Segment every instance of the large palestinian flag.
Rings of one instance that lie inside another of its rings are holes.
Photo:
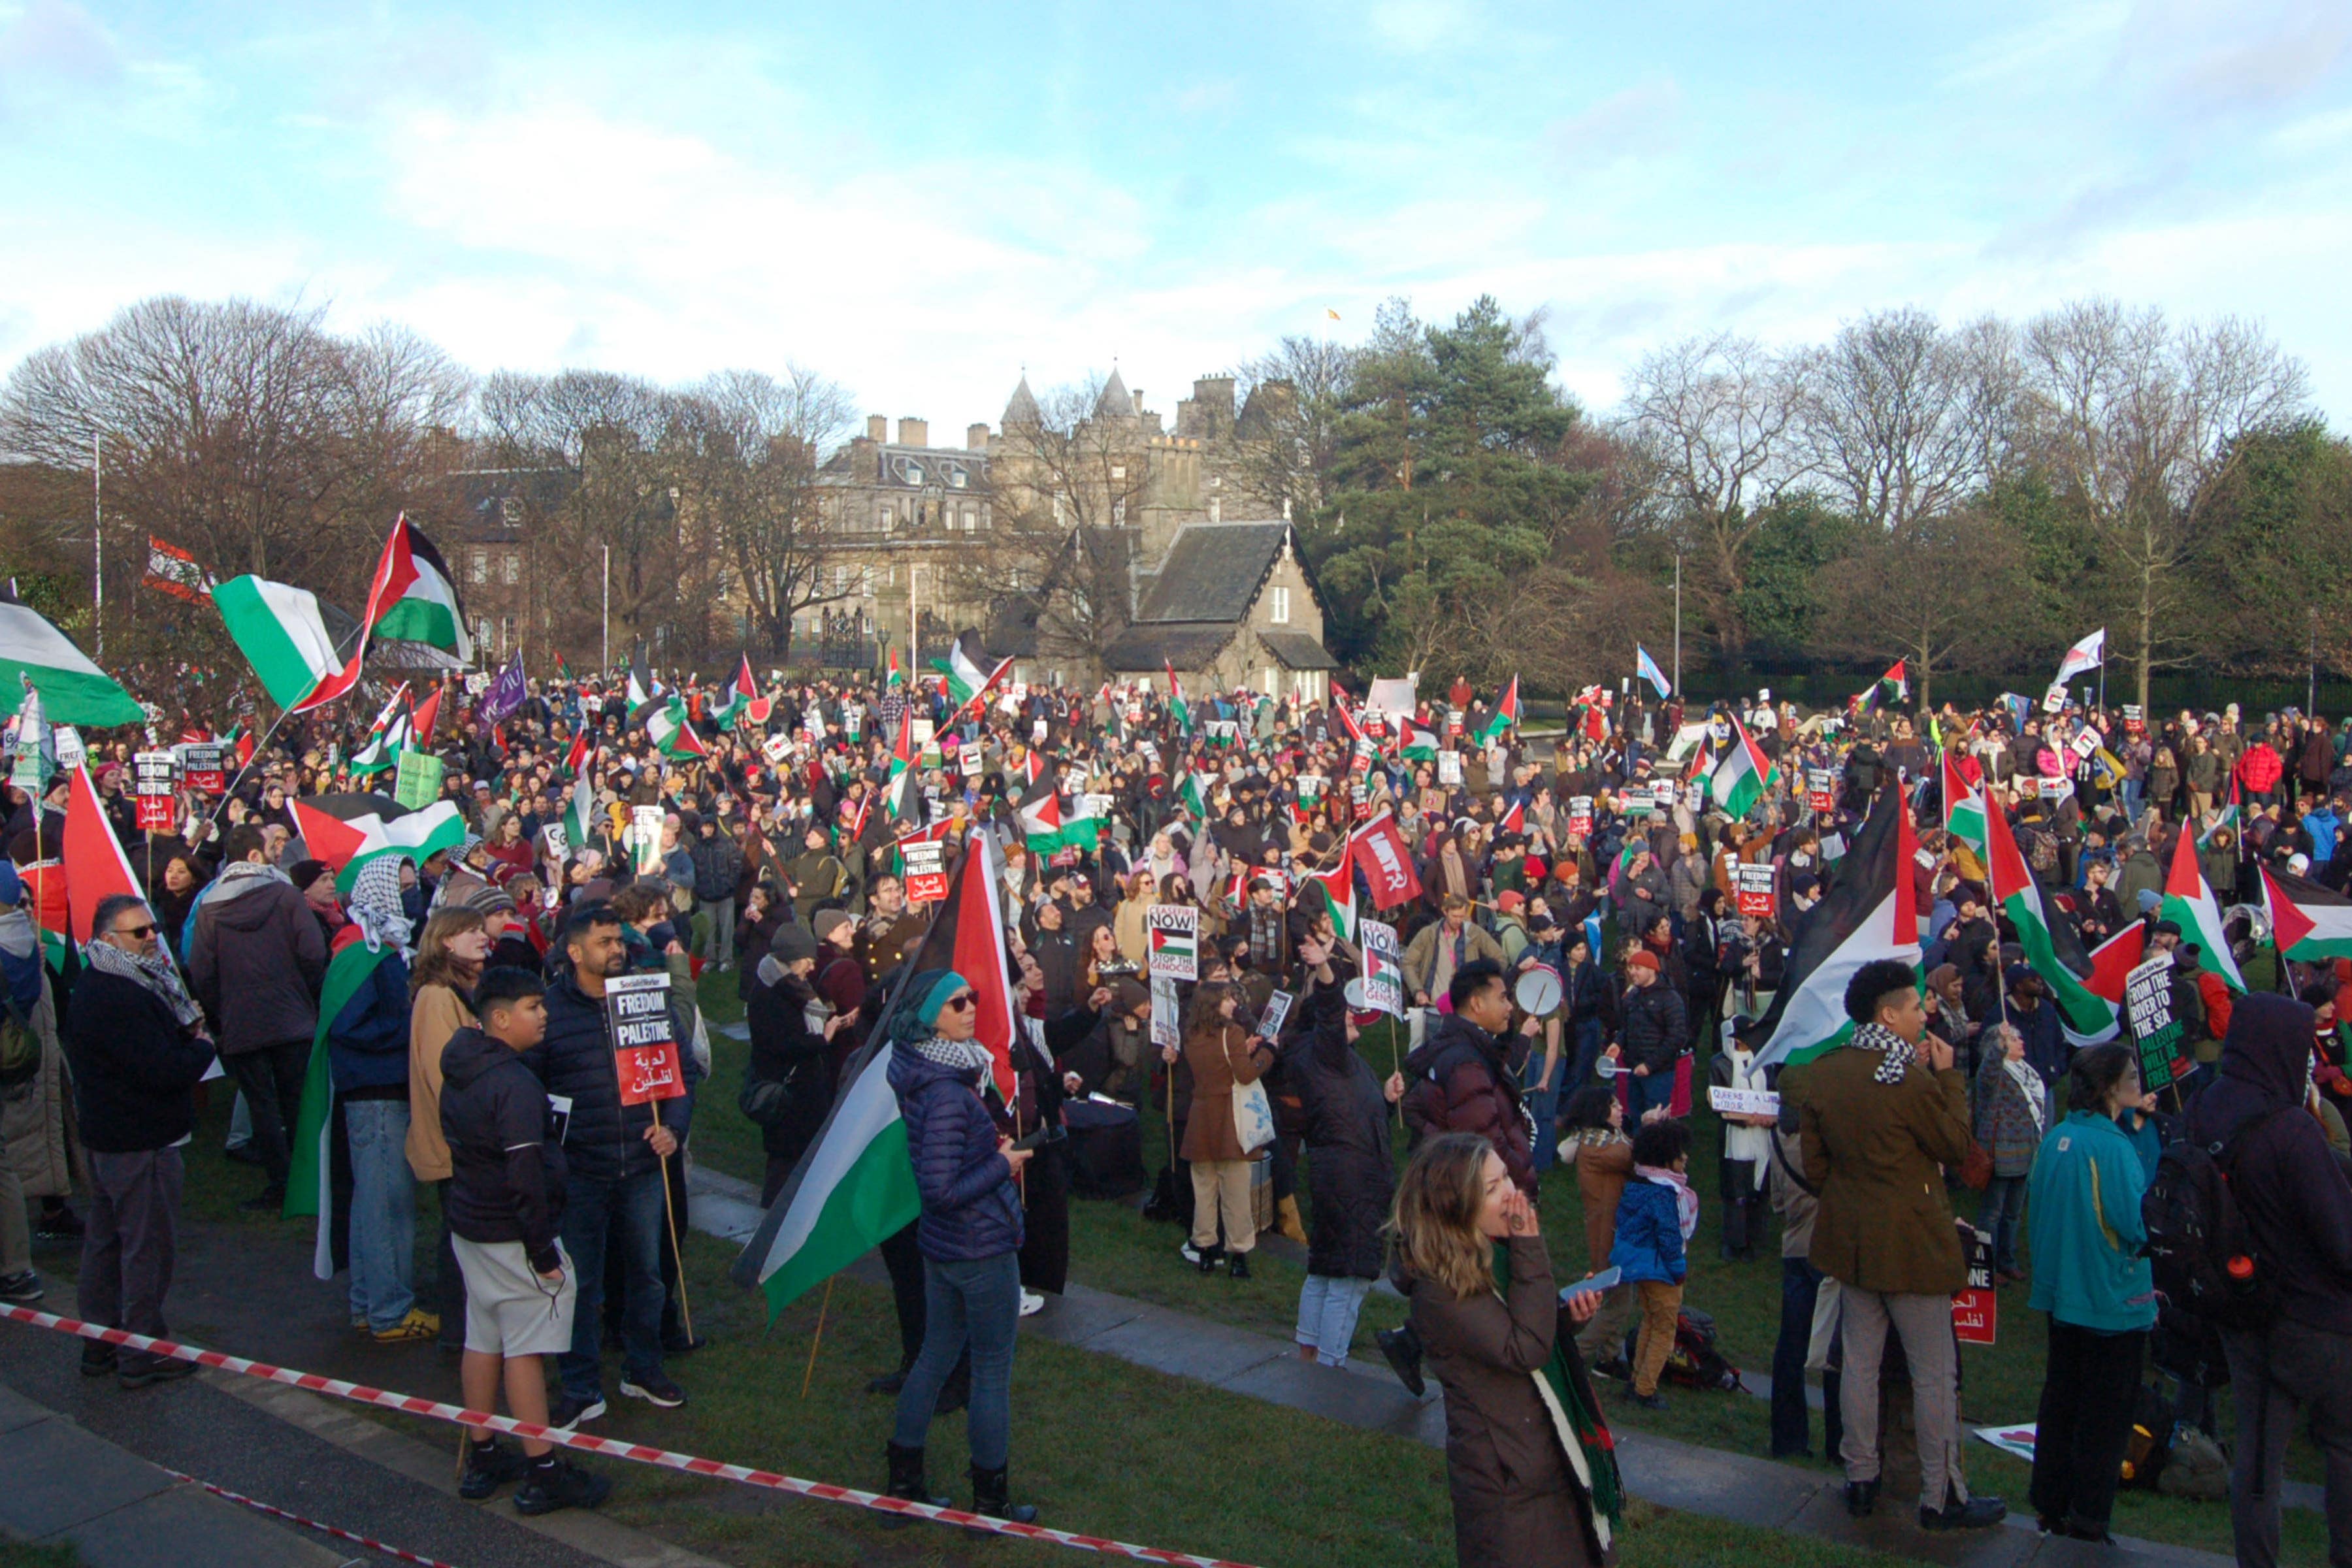
[[[911,708],[903,703],[888,763],[887,780],[884,787],[886,811],[890,821],[919,824],[922,818],[923,795],[918,786],[919,777],[914,766],[916,753],[911,737]]]
[[[1052,774],[1042,775],[1019,802],[1018,813],[1025,845],[1030,853],[1048,858],[1067,847],[1092,852],[1099,843],[1099,822],[1087,812],[1082,795],[1074,810],[1064,808]]]
[[[905,1131],[887,1078],[895,1018],[903,999],[895,993],[868,1044],[851,1058],[827,1119],[751,1238],[732,1271],[739,1283],[762,1290],[772,1316],[913,1221],[921,1210]],[[995,1058],[994,1079],[1001,1097],[1012,1093],[1011,1054],[1015,1019],[999,899],[1000,857],[989,834],[975,833],[953,876],[949,893],[906,974],[951,968],[971,984],[978,1003],[979,1037]]]
[[[1498,700],[1496,710],[1486,725],[1481,728],[1477,737],[1481,742],[1490,746],[1496,742],[1506,730],[1520,724],[1521,713],[1518,677],[1515,674],[1507,689]]]
[[[397,518],[386,544],[385,563],[389,569],[386,595],[373,620],[373,635],[379,637],[428,644],[470,665],[474,659],[474,647],[450,570],[435,544],[402,515]]]
[[[958,711],[981,700],[1010,670],[1014,660],[1008,657],[990,669],[983,670],[975,658],[976,645],[968,646],[967,637],[958,637],[946,660],[933,660],[933,667],[947,678],[949,693]]]
[[[2267,865],[2261,867],[2274,942],[2281,957],[2296,962],[2315,963],[2352,957],[2352,900],[2305,878],[2272,870]]]
[[[41,615],[21,602],[5,582],[0,582],[0,717],[16,712],[27,681],[40,691],[48,721],[98,727],[138,723],[145,717],[140,704]]]
[[[1708,776],[1708,792],[1715,803],[1733,819],[1743,818],[1763,795],[1773,776],[1772,765],[1736,717],[1732,717],[1733,744]]]
[[[2177,835],[2177,847],[2167,879],[2160,917],[2179,923],[2184,942],[2198,944],[2200,967],[2219,976],[2234,991],[2243,994],[2246,989],[2224,932],[2217,902],[2202,874],[2192,835],[2185,831]]]
[[[2011,922],[2028,963],[2047,985],[2071,1040],[2078,1046],[2102,1043],[2115,1037],[2119,1023],[2119,1000],[2095,994],[2086,983],[2093,965],[2071,919],[2052,906],[2032,868],[2020,852],[2004,813],[1992,808],[1982,814],[1990,900]],[[1947,785],[1954,778],[1947,761]]]
[[[1986,797],[1980,784],[1970,780],[1958,769],[1952,752],[1948,749],[1940,759],[1942,793],[1946,831],[1980,854],[1986,853],[1986,819],[1988,815]]]
[[[1921,956],[1912,868],[1916,845],[1904,794],[1891,784],[1878,794],[1866,821],[1840,863],[1831,889],[1801,921],[1788,956],[1783,983],[1767,1014],[1742,1034],[1756,1049],[1756,1066],[1807,1061],[1847,1041],[1854,1026],[1845,1012],[1844,993],[1849,982],[1865,963],[1889,958],[1916,968]]]
[[[333,1205],[330,1198],[331,1119],[334,1098],[329,1037],[333,1022],[394,948],[388,944],[371,952],[357,923],[344,926],[333,942],[319,1004],[319,1015],[290,1150],[289,1169],[282,1210],[282,1217],[315,1216],[313,1273],[320,1280],[331,1279],[335,1271],[332,1241]]]
[[[295,713],[320,706],[349,692],[358,681],[368,640],[363,631],[347,659],[339,653],[316,596],[308,590],[247,574],[216,584],[212,594],[229,633],[274,702]]]
[[[664,755],[673,758],[706,758],[710,752],[691,724],[684,702],[674,697],[671,701],[647,716],[645,721],[647,737]]]

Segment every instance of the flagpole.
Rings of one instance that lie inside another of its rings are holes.
[[[253,763],[248,759],[239,769],[225,787],[220,805],[213,814],[212,826],[215,826],[236,786],[250,769]],[[291,712],[292,709],[281,709],[280,713],[254,749],[254,758],[261,756],[283,722]]]

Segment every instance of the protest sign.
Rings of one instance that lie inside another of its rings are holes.
[[[941,901],[947,897],[949,879],[945,865],[945,844],[941,839],[927,836],[901,840],[898,846],[904,865],[903,885],[908,903],[929,903]]]
[[[1717,1086],[1709,1086],[1709,1107],[1720,1115],[1747,1115],[1779,1116],[1780,1098],[1776,1091],[1762,1089],[1747,1089]]]
[[[2076,757],[2086,762],[2098,751],[2099,738],[2095,731],[2086,729],[2078,732],[2070,742],[2071,748]]]
[[[1838,774],[1833,770],[1823,767],[1807,767],[1804,774],[1809,805],[1816,814],[1826,815],[1834,810]]]
[[[441,798],[445,765],[439,757],[427,752],[403,751],[397,755],[394,795],[396,804],[411,810],[420,810]]]
[[[178,763],[171,752],[141,752],[133,758],[133,789],[138,828],[151,832],[171,832],[175,826]]]
[[[1588,795],[1571,796],[1568,803],[1568,833],[1590,839],[1594,823],[1594,798]]]
[[[1190,982],[1198,980],[1198,907],[1190,905],[1161,904],[1150,907],[1147,912],[1149,970],[1151,976]]]
[[[1288,1016],[1295,1000],[1292,993],[1277,990],[1271,993],[1257,1026],[1257,1034],[1270,1039],[1278,1038],[1281,1030]]]
[[[189,789],[210,795],[225,794],[227,786],[224,758],[225,747],[215,742],[184,744],[179,748],[186,785]]]
[[[1968,1261],[1968,1287],[1951,1299],[1955,1337],[1961,1342],[1990,1346],[1996,1342],[1998,1296],[1993,1285],[1990,1255],[1991,1233],[1970,1227],[1963,1239]]]
[[[567,857],[570,847],[564,826],[559,822],[546,824],[541,830],[545,845],[546,858],[560,862]]]
[[[2137,735],[2144,732],[2145,725],[2142,708],[2136,704],[2125,704],[2122,709],[2125,729],[2127,733]]]
[[[791,752],[794,744],[788,732],[780,732],[768,736],[761,743],[761,752],[772,765],[781,765]]]
[[[2172,1015],[2170,992],[2174,958],[2168,953],[2151,958],[2131,970],[2126,977],[2125,1010],[2127,1031],[2139,1055],[2142,1087],[2151,1092],[2173,1084],[2178,1072],[2184,1025]]]
[[[625,1106],[680,1097],[686,1093],[679,1051],[669,1012],[671,977],[667,970],[610,977],[605,982],[604,1008],[614,1047],[621,1103]]]
[[[1735,869],[1735,887],[1738,913],[1769,920],[1775,912],[1774,868],[1769,863],[1739,863]]]
[[[1449,709],[1446,714],[1445,731],[1448,738],[1457,740],[1465,734],[1465,712],[1459,709]]]
[[[928,718],[917,717],[908,721],[910,741],[917,746],[927,746],[934,738],[936,731],[934,721]]]
[[[960,751],[959,763],[961,775],[968,779],[977,779],[981,774],[983,760],[981,749],[976,746],[966,746]]]
[[[53,731],[53,744],[58,768],[62,771],[70,771],[83,763],[87,757],[87,748],[77,728],[69,725],[58,725]]]
[[[665,815],[659,805],[639,805],[632,807],[629,837],[635,869],[639,875],[657,874],[662,868],[661,839]]]
[[[1436,758],[1436,783],[1447,786],[1461,786],[1464,783],[1464,770],[1460,753],[1453,750],[1439,752]]]
[[[1397,932],[1392,926],[1372,919],[1360,919],[1357,927],[1362,955],[1362,981],[1367,1007],[1402,1016],[1405,998]]]
[[[1150,981],[1150,1040],[1155,1047],[1181,1047],[1181,1034],[1177,982],[1171,978],[1154,978]]]
[[[2058,713],[2065,707],[2068,698],[2066,688],[2061,683],[2053,683],[2046,690],[2042,705],[2046,713]]]

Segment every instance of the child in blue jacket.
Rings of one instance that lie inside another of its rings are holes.
[[[1685,1244],[1696,1227],[1699,1201],[1685,1179],[1692,1139],[1686,1124],[1669,1119],[1642,1125],[1633,1141],[1633,1172],[1620,1200],[1610,1261],[1638,1291],[1641,1317],[1633,1372],[1633,1402],[1647,1409],[1663,1410],[1666,1405],[1658,1392],[1659,1376],[1674,1346],[1686,1270]]]

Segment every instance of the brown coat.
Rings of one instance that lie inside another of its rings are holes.
[[[1249,1036],[1238,1026],[1227,1023],[1189,1033],[1183,1046],[1184,1060],[1193,1077],[1190,1112],[1185,1126],[1181,1156],[1188,1162],[1236,1161],[1250,1157],[1240,1145],[1231,1106],[1235,1085],[1254,1083],[1274,1064],[1274,1053],[1270,1047],[1247,1049]]]
[[[1632,1141],[1622,1136],[1604,1143],[1578,1143],[1575,1161],[1588,1247],[1588,1264],[1593,1272],[1605,1268],[1612,1250],[1617,1208],[1633,1169]]]
[[[452,1176],[451,1155],[440,1124],[441,1054],[457,1029],[476,1026],[478,1021],[458,994],[446,985],[429,984],[419,989],[412,1003],[409,1077],[411,1119],[404,1150],[416,1180],[426,1182],[446,1180]]]
[[[1879,1084],[1873,1076],[1885,1058],[1872,1051],[1837,1047],[1807,1066],[1800,1090],[1802,1163],[1808,1180],[1821,1191],[1810,1257],[1814,1267],[1850,1286],[1880,1293],[1949,1294],[1965,1287],[1966,1268],[1939,1165],[1959,1165],[1971,1145],[1968,1080],[1957,1068],[1936,1073],[1916,1060],[1899,1084]]]
[[[42,1064],[26,1082],[0,1092],[0,1145],[5,1145],[5,1158],[20,1178],[26,1197],[66,1197],[72,1192],[82,1152],[71,1110],[72,1094],[66,1058],[58,1037],[54,991],[45,974],[40,1000],[28,1016],[42,1047]]]
[[[1411,1289],[1411,1321],[1425,1347],[1428,1367],[1444,1390],[1447,1467],[1460,1568],[1581,1568],[1600,1560],[1587,1534],[1586,1505],[1535,1379],[1553,1350],[1559,1311],[1550,1262],[1539,1236],[1510,1240],[1508,1301],[1489,1291],[1455,1300],[1444,1287],[1415,1279]]]

